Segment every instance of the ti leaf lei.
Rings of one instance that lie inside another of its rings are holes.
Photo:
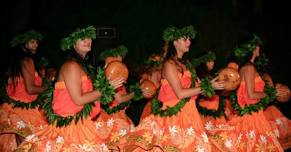
[[[131,104],[131,100],[126,102],[121,103],[114,107],[110,108],[111,107],[107,104],[105,105],[101,105],[102,109],[108,114],[111,115],[109,114],[113,114],[120,111],[121,110],[125,109],[127,107]]]
[[[162,105],[162,102],[159,101],[156,94],[151,103],[152,114],[153,113],[155,115],[160,115],[161,117],[165,117],[169,116],[170,117],[177,114],[185,105],[189,100],[191,98],[185,98],[180,100],[176,105],[172,107],[167,107],[165,110],[161,109]],[[191,86],[192,88],[195,84],[195,82],[196,76],[197,76],[195,71],[189,63],[187,64],[186,65],[187,69],[189,69],[191,74],[192,82]]]
[[[215,118],[218,118],[224,115],[225,107],[225,101],[224,97],[220,96],[219,97],[219,106],[217,110],[214,110],[203,107],[198,103],[200,102],[196,102],[196,106],[200,114],[204,115],[205,116],[211,116]]]
[[[214,89],[211,84],[209,80],[207,79],[209,78],[204,78],[201,80],[200,87],[203,91],[203,95],[205,95],[207,97],[212,97],[215,93]]]
[[[93,84],[94,88],[101,92],[101,97],[99,99],[101,104],[104,105],[111,103],[113,101],[115,92],[114,93],[114,89],[107,80],[105,76],[104,70],[103,69],[99,67],[98,70],[98,72],[94,80]]]
[[[133,100],[136,101],[141,100],[143,98],[143,94],[141,88],[140,89],[140,84],[138,83],[136,83],[132,85],[129,87],[130,92],[133,92],[134,94]]]
[[[155,115],[160,115],[162,117],[170,116],[170,117],[177,114],[185,105],[189,100],[189,98],[184,99],[186,98],[180,100],[175,106],[171,107],[167,107],[167,108],[163,110],[161,109],[162,105],[162,104],[157,98],[157,96],[155,96],[151,103],[152,114],[153,113]]]
[[[248,105],[243,108],[238,104],[236,92],[232,92],[229,97],[229,99],[232,101],[232,105],[233,109],[237,111],[240,116],[243,116],[245,114],[251,114],[252,112],[256,112],[260,110],[265,108],[275,100],[276,96],[276,92],[275,88],[270,86],[266,83],[264,90],[267,95],[267,96],[263,98],[258,102],[255,104]]]
[[[121,103],[114,107],[110,108],[109,105],[110,104],[101,105],[102,109],[108,114],[112,114],[120,111],[121,110],[122,110],[129,106],[132,102],[132,100],[129,100],[129,101]],[[134,95],[133,100],[135,101],[139,100],[143,98],[143,95],[141,90],[139,86],[139,83],[135,83],[134,85],[131,85],[129,90],[134,93]]]

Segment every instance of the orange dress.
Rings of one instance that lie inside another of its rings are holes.
[[[217,147],[219,147],[221,151],[252,152],[265,152],[263,151],[270,152],[268,151],[284,152],[274,133],[269,123],[263,114],[263,110],[259,110],[258,112],[253,112],[250,114],[246,114],[242,116],[233,116],[231,120],[227,123],[234,128],[227,130],[217,131],[216,134],[209,137],[214,140]],[[259,102],[259,100],[255,99],[250,99],[247,94],[246,83],[242,81],[237,91],[237,98],[238,102],[241,107]],[[255,91],[259,92],[263,92],[264,86],[264,82],[258,75],[255,79]]]
[[[219,108],[219,97],[218,95],[214,95],[214,96],[208,99],[204,99],[204,98],[201,99],[197,102],[201,105],[199,106],[212,110],[218,110]],[[227,121],[225,119],[224,116],[218,117],[220,118],[216,118],[209,116],[203,116],[202,114],[201,118],[204,123],[211,122],[215,124],[218,123],[223,123]]]
[[[275,134],[278,138],[280,143],[285,150],[289,148],[291,148],[291,120],[284,116],[276,106],[272,105],[273,106],[270,106],[264,110],[264,114],[266,118],[270,123],[273,130],[274,130]]]
[[[225,122],[227,121],[223,115],[219,117],[205,116],[201,114],[201,118],[205,128],[208,134],[210,134],[217,129],[219,130],[223,128],[228,127],[227,123]],[[210,110],[218,110],[219,108],[219,97],[218,95],[214,95],[213,97],[205,99],[206,98],[203,98],[198,101],[200,103],[198,103],[201,107],[206,108]]]
[[[152,113],[151,107],[151,103],[152,99],[150,99],[146,104],[141,115],[140,120],[141,121]]]
[[[126,137],[122,138],[119,145],[120,151],[172,151],[181,151],[185,152],[196,151],[211,151],[211,146],[204,128],[200,117],[196,107],[195,101],[197,96],[193,96],[177,114],[170,117],[161,117],[158,115],[150,115],[142,120],[133,132],[129,133]],[[159,93],[158,98],[163,104],[162,108],[171,107],[175,105],[180,101],[175,94],[170,85],[166,79],[162,79]],[[184,74],[179,74],[180,82],[183,88],[189,88],[191,84],[191,75],[189,71],[185,71]]]
[[[14,107],[10,104],[4,102],[0,108],[0,151],[12,151],[17,147],[16,140],[16,135],[24,138],[30,134],[37,131],[37,130],[42,129],[43,126],[47,124],[47,121],[43,111],[36,108],[30,108],[30,109]],[[31,95],[26,92],[24,81],[22,77],[18,77],[15,87],[13,84],[11,79],[8,80],[8,84],[6,88],[6,91],[9,97],[17,101],[20,101],[26,103],[30,103],[37,99],[37,95]],[[40,76],[35,72],[35,85],[40,86],[42,82]]]
[[[95,122],[96,124],[96,128],[98,132],[99,137],[103,139],[106,143],[109,149],[118,149],[116,145],[119,141],[119,139],[126,135],[127,133],[131,131],[132,128],[134,128],[134,125],[130,118],[126,115],[125,110],[127,109],[124,109],[112,114],[107,113],[103,110],[101,110],[100,114]],[[123,95],[127,94],[126,89],[124,86],[120,90],[122,95]],[[110,107],[118,106],[118,102],[114,100],[110,105]]]
[[[37,151],[68,152],[83,152],[87,151],[98,152],[108,151],[106,144],[104,143],[102,139],[98,137],[97,124],[90,119],[100,112],[100,104],[95,102],[95,106],[90,114],[87,118],[83,117],[83,120],[79,120],[76,124],[73,120],[68,126],[58,127],[54,124],[45,126],[44,129],[28,136],[23,143],[19,146],[18,150],[21,151],[30,151],[28,150]],[[55,114],[65,117],[67,116],[71,116],[78,112],[82,109],[84,105],[76,105],[72,100],[66,87],[64,82],[60,81],[55,84],[55,88],[54,93],[52,104],[52,108]],[[91,80],[84,76],[82,79],[82,90],[84,93],[92,91],[92,84]]]

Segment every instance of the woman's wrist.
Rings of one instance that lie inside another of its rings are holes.
[[[197,90],[198,94],[202,94],[203,92],[202,88],[199,86],[197,88],[198,92]]]

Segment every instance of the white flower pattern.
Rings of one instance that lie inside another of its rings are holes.
[[[25,140],[25,141],[29,142],[32,141],[35,136],[34,134],[27,136]]]
[[[82,144],[84,145],[79,145],[79,148],[82,150],[88,151],[92,151],[93,150],[92,147],[87,144]]]
[[[278,129],[276,129],[275,128],[274,133],[277,138],[279,138],[280,134]]]
[[[25,122],[21,120],[22,121],[18,121],[17,124],[17,128],[20,129],[27,127],[26,126]]]
[[[275,121],[277,125],[283,125],[283,121],[279,118],[278,117]]]
[[[250,130],[250,132],[248,134],[249,138],[252,139],[255,137],[255,133],[254,130]]]
[[[125,136],[127,134],[127,130],[123,128],[124,129],[120,129],[119,132],[120,137],[121,136]]]
[[[201,136],[202,136],[203,141],[206,143],[208,143],[208,137],[206,133],[204,131]]]
[[[261,142],[264,144],[268,143],[267,142],[266,137],[264,135],[260,135]]]
[[[101,128],[103,124],[101,123],[103,122],[95,122],[95,126],[97,130],[98,129]]]
[[[213,122],[208,121],[207,123],[206,121],[205,128],[205,129],[211,131],[209,130],[213,130],[213,126],[214,127],[212,123]]]
[[[170,135],[174,135],[178,132],[176,126],[171,126],[173,127],[169,126],[169,132],[172,134]]]
[[[110,119],[106,122],[108,127],[109,127],[113,126],[114,120],[112,117],[111,119]]]
[[[228,139],[224,142],[226,143],[224,143],[227,148],[231,148],[233,146],[232,141],[233,140]]]
[[[187,128],[186,133],[186,134],[190,136],[194,134],[194,128],[193,130],[192,126],[189,128]]]
[[[152,122],[150,125],[152,130],[156,125],[156,122],[154,121],[152,121]]]
[[[45,149],[46,152],[51,152],[51,145],[49,140],[46,144]]]
[[[109,150],[106,145],[105,143],[104,143],[100,145],[101,149],[104,151],[109,151]]]
[[[243,135],[241,132],[238,137],[237,143],[240,143]]]
[[[64,138],[62,136],[58,136],[56,140],[57,145],[58,144],[60,144],[64,143]]]
[[[205,152],[205,148],[203,146],[199,145],[198,144],[197,151],[200,152]]]

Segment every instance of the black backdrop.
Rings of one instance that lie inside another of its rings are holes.
[[[96,58],[101,50],[113,46],[120,44],[127,46],[130,52],[124,61],[130,66],[139,64],[144,58],[153,53],[160,52],[162,45],[162,40],[161,35],[164,28],[171,25],[194,25],[198,33],[196,39],[192,41],[192,47],[188,57],[193,58],[211,49],[217,53],[218,57],[218,66],[225,64],[225,57],[230,53],[232,49],[243,36],[250,33],[256,33],[263,39],[264,45],[262,49],[267,55],[271,61],[270,73],[275,82],[280,82],[287,85],[291,88],[290,68],[291,50],[289,46],[291,38],[290,25],[290,9],[286,1],[282,0],[273,1],[269,2],[261,0],[150,0],[127,0],[119,1],[109,0],[103,1],[89,0],[85,1],[75,0],[16,0],[8,1],[8,5],[1,5],[2,26],[1,35],[1,53],[6,54],[9,50],[9,42],[13,36],[20,31],[29,28],[33,28],[44,34],[45,38],[40,44],[40,53],[48,58],[50,62],[53,66],[58,67],[62,61],[64,56],[59,47],[59,41],[63,36],[77,27],[81,27],[89,24],[98,27],[115,27],[116,37],[112,38],[96,38],[91,56],[93,64],[99,64]],[[290,102],[279,106],[285,114],[290,117]],[[1,65],[5,64],[9,58],[2,54]]]

